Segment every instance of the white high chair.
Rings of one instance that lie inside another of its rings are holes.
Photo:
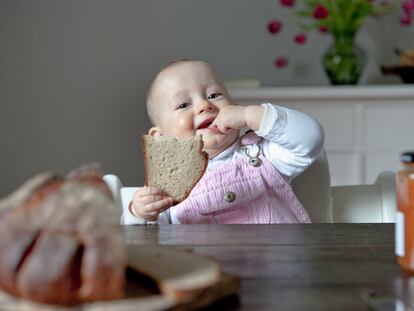
[[[318,157],[316,161],[303,173],[293,180],[292,186],[295,193],[307,211],[313,223],[324,223],[329,222],[344,223],[395,222],[396,200],[396,195],[395,174],[392,172],[381,172],[374,183],[370,185],[351,185],[330,187],[329,165],[324,150]],[[104,175],[104,180],[108,185],[113,195],[118,206],[122,209],[122,205],[127,205],[132,197],[133,193],[139,188],[135,187],[123,187],[119,178],[115,175]]]
[[[313,222],[357,223],[395,222],[396,204],[396,188],[395,173],[387,171],[380,172],[374,183],[367,185],[358,185],[330,186],[330,181],[329,166],[325,151],[322,151],[313,164],[303,173],[293,180],[292,185],[294,192],[305,208]]]
[[[333,215],[333,222],[395,222],[396,212],[396,177],[394,172],[388,171],[384,171],[379,173],[373,185],[357,185],[337,186],[331,187]]]

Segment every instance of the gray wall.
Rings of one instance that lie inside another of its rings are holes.
[[[118,173],[125,185],[139,185],[143,183],[142,159],[139,146],[139,137],[149,127],[144,104],[146,88],[159,67],[172,59],[184,57],[206,59],[226,78],[258,78],[263,85],[283,86],[288,85],[329,85],[320,65],[320,56],[330,43],[330,36],[312,35],[308,45],[295,51],[295,64],[283,71],[276,71],[271,63],[278,51],[288,50],[290,39],[286,34],[275,38],[266,33],[266,23],[274,17],[286,19],[286,10],[279,9],[275,1],[227,0],[173,0],[169,1],[151,0],[132,1],[120,0],[40,0],[36,1],[0,0],[0,197],[4,196],[29,177],[41,171],[50,170],[63,173],[82,163],[99,160],[106,172]],[[397,62],[391,50],[395,47],[413,47],[412,28],[402,30],[395,21],[395,16],[389,16],[380,24],[375,20],[370,21],[357,37],[360,44],[369,54],[367,69],[360,83],[399,83],[398,78],[381,76],[377,64]]]

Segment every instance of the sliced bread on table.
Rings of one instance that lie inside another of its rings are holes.
[[[143,135],[142,140],[142,146],[144,155],[145,175],[145,180],[146,186],[156,187],[163,190],[172,197],[175,203],[181,202],[189,195],[191,191],[203,175],[207,167],[208,161],[208,156],[206,152],[202,151],[203,147],[203,142],[201,136],[197,135],[192,138],[184,139],[179,139],[169,136],[161,136],[156,138],[149,135]]]
[[[131,268],[155,281],[163,294],[178,302],[192,301],[215,285],[221,281],[222,275],[219,265],[213,260],[205,256],[190,252],[163,246],[141,246],[138,248],[135,246],[128,246],[128,264]]]

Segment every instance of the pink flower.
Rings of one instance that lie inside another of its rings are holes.
[[[280,0],[280,4],[283,6],[291,7],[294,6],[295,2],[295,0]]]
[[[283,68],[288,64],[288,60],[285,57],[281,56],[277,58],[276,58],[274,62],[274,65],[278,68]]]
[[[274,20],[270,22],[269,22],[267,27],[269,32],[272,34],[276,34],[280,31],[282,27],[282,23],[280,21]]]
[[[298,44],[301,45],[306,43],[307,38],[306,34],[302,33],[299,34],[298,34],[294,37],[294,41]]]
[[[317,5],[314,10],[313,13],[313,17],[316,19],[322,19],[326,18],[329,14],[329,12],[325,6],[321,5]]]
[[[412,21],[412,17],[411,14],[407,13],[408,12],[404,11],[401,16],[399,21],[400,21],[401,26],[402,25],[407,26],[411,25]]]
[[[329,31],[330,30],[326,27],[324,26],[320,26],[322,27],[319,27],[319,31],[322,33],[328,33]]]
[[[414,0],[406,0],[402,3],[402,7],[405,12],[409,13],[414,10]]]

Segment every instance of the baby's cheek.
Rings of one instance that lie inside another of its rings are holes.
[[[192,120],[181,118],[182,119],[178,119],[177,121],[173,126],[175,129],[175,134],[176,138],[185,138],[194,136],[195,132],[193,127],[193,123]]]
[[[177,127],[181,129],[185,129],[189,127],[190,125],[190,123],[188,119],[186,118],[179,118],[177,123]]]

